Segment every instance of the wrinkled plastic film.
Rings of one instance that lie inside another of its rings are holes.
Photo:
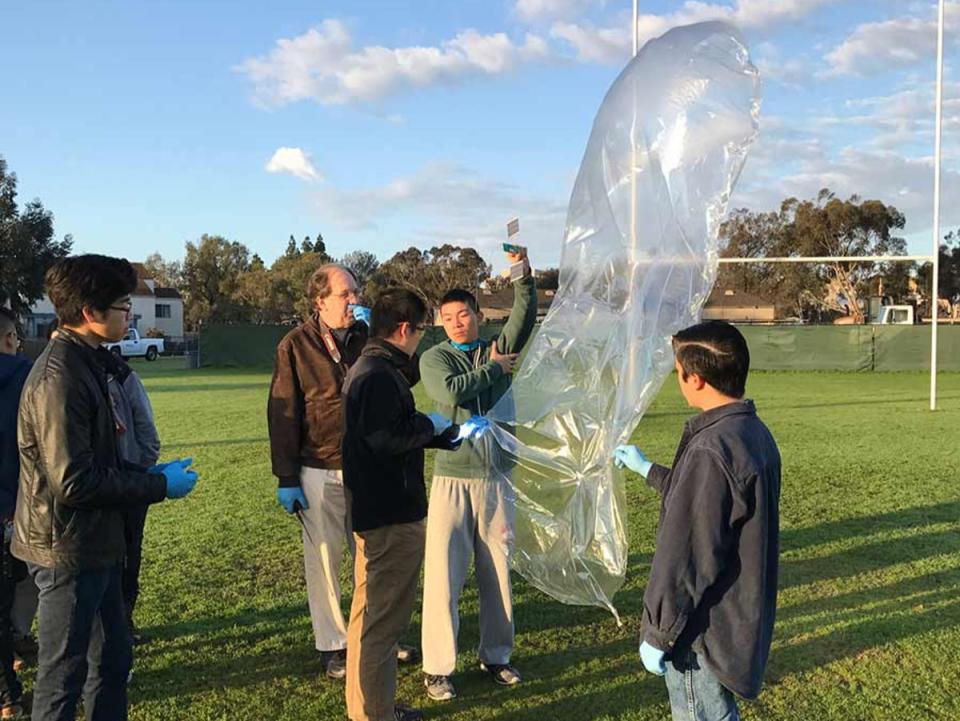
[[[508,392],[487,416],[494,422],[481,441],[489,446],[493,479],[506,485],[516,506],[513,526],[502,533],[514,568],[539,589],[565,603],[603,606],[617,613],[611,599],[624,582],[628,557],[624,478],[610,461],[614,447],[626,442],[673,366],[670,336],[695,322],[716,278],[718,232],[732,190],[758,128],[760,83],[744,42],[734,27],[721,23],[706,23],[676,28],[645,45],[612,85],[598,112],[571,197],[563,242],[559,290]]]

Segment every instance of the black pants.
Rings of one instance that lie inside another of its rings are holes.
[[[127,614],[128,622],[132,623],[133,612],[139,593],[139,577],[141,565],[144,530],[148,506],[144,505],[126,509],[124,513],[124,531],[127,556],[124,565],[122,577],[122,591]]]
[[[82,694],[87,721],[125,721],[127,717],[127,678],[132,662],[132,651],[121,587],[121,567],[117,565],[106,569],[68,571],[30,566],[39,591],[38,627],[39,631],[38,665],[32,716],[33,721],[75,721],[77,703]]]
[[[1,531],[3,535],[0,551],[0,708],[20,699],[22,692],[21,685],[13,668],[14,654],[11,614],[19,569],[23,569],[23,564],[11,555],[9,538],[5,532]]]

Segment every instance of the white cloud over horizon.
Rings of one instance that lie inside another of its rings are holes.
[[[336,187],[322,188],[311,196],[315,209],[343,230],[358,232],[376,231],[396,221],[412,221],[414,229],[397,239],[402,247],[413,245],[427,246],[450,243],[475,247],[490,262],[501,254],[500,244],[505,240],[506,221],[515,216],[521,219],[522,244],[529,246],[534,264],[548,259],[552,266],[559,261],[561,236],[566,213],[566,198],[551,198],[525,192],[510,183],[487,177],[471,169],[450,161],[432,161],[424,164],[412,174],[398,176],[380,185],[354,188]]]
[[[306,181],[317,181],[323,178],[311,160],[309,154],[297,147],[279,147],[265,165],[266,172],[273,174],[289,174]]]
[[[527,32],[522,43],[516,43],[505,33],[482,34],[468,28],[438,46],[417,46],[392,48],[376,45],[355,49],[348,27],[338,19],[327,19],[300,36],[280,39],[268,54],[249,58],[235,68],[252,82],[254,101],[266,107],[278,107],[307,99],[325,105],[340,105],[376,101],[405,89],[426,87],[434,84],[459,82],[470,76],[504,74],[523,64],[541,61],[550,56],[547,44],[541,37]]]

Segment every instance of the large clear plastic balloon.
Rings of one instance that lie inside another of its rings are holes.
[[[628,555],[623,474],[610,463],[613,448],[626,442],[674,364],[670,341],[672,334],[695,322],[715,280],[718,256],[717,237],[729,197],[758,128],[760,79],[738,30],[724,23],[704,23],[676,28],[647,43],[615,81],[598,112],[571,197],[563,243],[559,291],[514,380],[512,389],[488,415],[494,422],[482,441],[489,446],[493,477],[511,490],[516,507],[512,535],[505,533],[513,567],[538,588],[564,603],[600,605],[617,614],[611,599],[624,581]]]

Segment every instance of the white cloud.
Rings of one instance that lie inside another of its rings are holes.
[[[855,194],[866,199],[877,199],[892,205],[905,214],[907,222],[904,234],[913,234],[929,230],[932,226],[933,160],[930,156],[912,157],[900,153],[876,149],[846,148],[836,154],[827,154],[816,140],[809,138],[783,138],[768,143],[765,149],[758,143],[758,153],[749,159],[738,187],[731,201],[731,207],[746,207],[756,210],[776,209],[785,198],[792,197],[812,199],[821,188],[828,188],[844,199]],[[943,225],[960,224],[960,172],[946,167],[943,173]],[[783,173],[783,165],[792,161],[795,165]]]
[[[561,18],[567,18],[577,15],[586,10],[592,5],[601,6],[605,4],[604,0],[516,0],[514,7],[514,12],[520,19],[530,22]]]
[[[247,59],[235,69],[248,76],[254,87],[254,99],[260,104],[273,107],[304,100],[333,105],[375,101],[405,88],[424,87],[443,82],[457,82],[471,76],[503,74],[525,63],[540,61],[550,55],[546,42],[538,36],[527,33],[522,44],[515,43],[505,33],[481,34],[473,30],[466,30],[437,46],[393,48],[370,46],[354,49],[350,33],[342,22],[329,18],[299,37],[279,39],[270,54]]]
[[[494,261],[501,253],[500,245],[505,238],[505,223],[511,217],[520,216],[522,225],[523,243],[529,247],[535,263],[555,264],[559,259],[559,250],[566,209],[566,198],[549,198],[526,193],[511,184],[488,178],[460,165],[444,162],[432,162],[412,174],[395,178],[379,186],[349,189],[330,187],[322,189],[313,196],[317,209],[341,229],[354,232],[379,230],[381,224],[393,227],[414,227],[404,238],[395,238],[391,245],[398,249],[412,245],[427,247],[445,242],[476,247],[488,261]]]
[[[316,181],[321,179],[321,175],[312,162],[309,155],[299,148],[293,147],[280,147],[274,153],[265,166],[265,170],[269,173],[280,174],[285,173],[290,174],[307,181]]]
[[[910,8],[918,15],[906,15],[889,20],[861,24],[840,44],[827,54],[826,59],[830,66],[828,75],[867,75],[879,73],[890,69],[909,66],[922,62],[932,62],[936,51],[937,33],[937,24],[934,12],[935,3]],[[952,0],[945,5],[945,42],[949,43],[960,26],[960,2]]]
[[[641,14],[638,20],[638,33],[641,44],[664,33],[675,26],[718,20],[728,21],[742,28],[767,28],[777,24],[798,19],[812,12],[821,6],[843,0],[739,0],[736,7],[692,0],[686,0],[676,11],[664,14]],[[577,59],[582,62],[622,63],[628,58],[632,48],[629,17],[624,14],[617,25],[606,27],[560,22],[553,24],[551,35],[569,43],[576,52]]]
[[[892,67],[912,64],[924,59],[930,59],[936,47],[936,23],[918,18],[898,18],[881,22],[863,24],[857,27],[851,35],[827,55],[831,75],[860,75],[879,72]]]

